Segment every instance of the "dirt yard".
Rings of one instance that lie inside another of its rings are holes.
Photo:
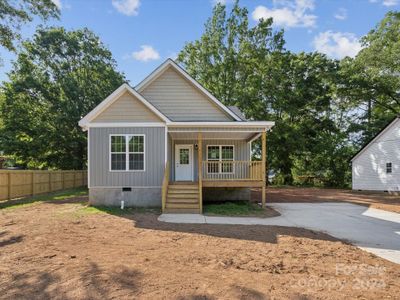
[[[287,188],[279,188],[271,187],[267,189],[267,202],[334,202],[336,201],[347,202],[367,206],[374,208],[400,213],[400,195],[390,195],[386,193],[374,192],[361,192],[348,190],[334,189],[304,188],[291,187]],[[254,190],[252,196],[254,200],[261,201],[261,192],[258,190]]]
[[[282,227],[215,225],[182,225],[157,222],[157,213],[145,212],[130,212],[121,215],[118,210],[108,211],[85,207],[85,196],[73,199],[31,204],[27,206],[0,209],[0,299],[7,299],[159,299],[378,299],[396,299],[400,292],[400,266],[377,257],[323,234],[306,230]]]

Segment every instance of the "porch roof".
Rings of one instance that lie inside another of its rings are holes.
[[[256,121],[252,122],[171,122],[167,124],[168,128],[168,132],[173,139],[197,139],[200,132],[202,133],[202,139],[243,139],[249,142],[259,137],[261,133],[269,130],[274,126],[274,122],[264,121]]]
[[[241,121],[239,122],[167,122],[167,126],[170,128],[212,128],[216,129],[221,128],[261,128],[266,131],[272,128],[276,123],[272,121]]]

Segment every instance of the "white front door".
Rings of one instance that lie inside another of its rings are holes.
[[[175,180],[178,181],[193,181],[193,145],[175,145]]]

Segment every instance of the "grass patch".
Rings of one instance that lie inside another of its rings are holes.
[[[237,201],[233,202],[226,202],[205,204],[203,208],[205,214],[213,215],[236,216],[262,216],[265,214],[265,210],[256,204],[246,201]]]
[[[0,203],[0,209],[12,209],[29,206],[44,202],[68,200],[68,199],[87,195],[88,191],[86,187],[80,187],[76,188],[39,195],[31,197],[2,201]]]
[[[94,206],[85,206],[76,213],[81,216],[85,215],[98,214],[104,213],[119,216],[131,214],[136,213],[160,213],[160,209],[156,208],[127,208],[123,209],[123,210],[118,207],[95,206]]]

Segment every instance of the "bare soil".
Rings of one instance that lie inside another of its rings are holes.
[[[387,193],[381,192],[354,191],[350,190],[338,189],[303,188],[293,187],[268,187],[266,193],[267,202],[276,202],[280,203],[295,202],[313,202],[317,203],[324,202],[345,202],[362,205],[378,209],[400,213],[400,195],[391,195]],[[261,201],[261,190],[253,190],[252,197],[254,201]]]
[[[0,209],[0,299],[228,299],[396,299],[400,292],[400,266],[377,257],[322,233],[302,229],[271,226],[203,225],[173,224],[158,222],[156,213],[134,212],[122,215],[114,215],[85,208],[83,197],[76,199],[49,202],[13,209]]]

